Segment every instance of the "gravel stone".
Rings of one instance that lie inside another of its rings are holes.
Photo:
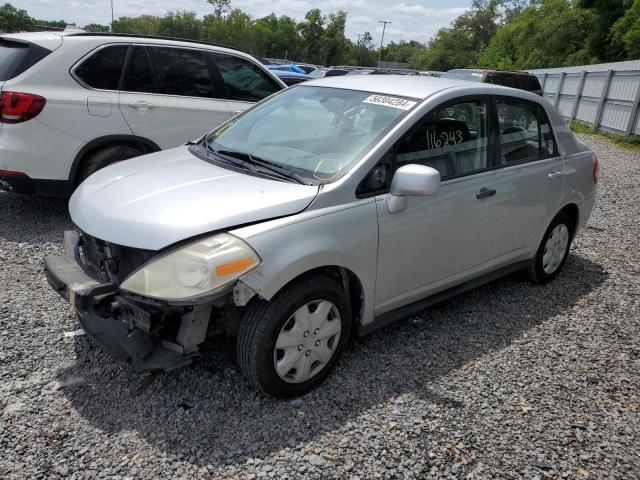
[[[412,479],[435,478],[640,478],[640,160],[640,156],[593,136],[581,136],[599,156],[602,177],[595,212],[575,242],[565,269],[555,281],[542,287],[529,284],[516,274],[451,300],[360,340],[347,350],[335,373],[318,389],[291,403],[261,396],[244,381],[233,361],[234,341],[216,337],[203,352],[207,362],[166,374],[140,375],[100,351],[84,336],[64,337],[79,328],[72,309],[49,288],[41,270],[43,256],[62,253],[62,232],[72,227],[64,201],[0,194],[0,421],[0,479],[43,478],[205,478]]]

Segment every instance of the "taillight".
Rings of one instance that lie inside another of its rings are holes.
[[[592,154],[593,164],[593,183],[597,185],[599,178],[599,164],[598,159],[595,153]]]
[[[31,119],[37,116],[43,109],[46,103],[46,99],[38,95],[14,92],[2,92],[0,95],[0,122],[13,124],[23,122]]]

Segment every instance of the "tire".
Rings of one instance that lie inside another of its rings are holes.
[[[547,229],[535,256],[534,261],[527,273],[529,280],[535,283],[542,284],[550,281],[557,276],[566,262],[569,253],[574,231],[574,225],[569,215],[565,212],[561,210],[552,221]],[[551,237],[557,235],[555,239]],[[549,255],[551,255],[551,261]]]
[[[93,153],[86,159],[82,163],[79,167],[76,176],[76,187],[92,174],[101,169],[111,164],[124,160],[142,155],[143,152],[133,147],[122,145],[113,145],[101,149]]]
[[[335,366],[350,337],[352,318],[350,306],[343,287],[337,282],[325,275],[315,275],[301,280],[285,288],[270,301],[256,300],[249,305],[240,325],[237,341],[237,358],[240,369],[253,385],[267,394],[282,398],[299,396],[311,390],[325,379]],[[275,343],[280,340],[293,344],[277,350]],[[340,332],[331,337],[322,338],[338,328],[338,324],[332,322],[339,322]],[[310,319],[308,324],[303,322],[305,315]],[[327,357],[327,352],[333,350],[332,356]],[[309,376],[304,375],[307,364]],[[280,363],[280,374],[275,366]],[[327,362],[322,362],[320,357],[324,357]],[[323,323],[317,323],[324,317]],[[308,331],[304,325],[310,325]]]

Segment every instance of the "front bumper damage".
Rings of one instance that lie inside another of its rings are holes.
[[[197,304],[175,304],[134,297],[121,291],[115,283],[102,281],[89,274],[83,266],[80,250],[81,236],[75,232],[65,232],[65,254],[61,256],[47,256],[44,261],[45,275],[50,285],[76,309],[79,321],[87,335],[104,350],[121,360],[128,361],[136,371],[151,369],[172,370],[191,363],[198,354],[198,345],[205,341],[212,311],[224,308],[232,297],[231,289],[226,290]]]

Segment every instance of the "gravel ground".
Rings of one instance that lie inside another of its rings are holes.
[[[596,137],[584,137],[600,157],[602,178],[597,205],[588,227],[579,236],[563,273],[553,283],[539,288],[512,276],[462,296],[358,341],[347,351],[336,372],[319,389],[296,401],[281,401],[259,395],[245,383],[233,362],[233,342],[222,339],[206,352],[206,362],[173,373],[139,376],[90,345],[85,337],[65,338],[62,333],[78,328],[71,308],[53,293],[42,275],[42,256],[61,252],[62,231],[71,226],[64,202],[0,195],[0,364],[0,478],[112,477],[151,478],[440,478],[640,478],[640,154],[627,152]]]

